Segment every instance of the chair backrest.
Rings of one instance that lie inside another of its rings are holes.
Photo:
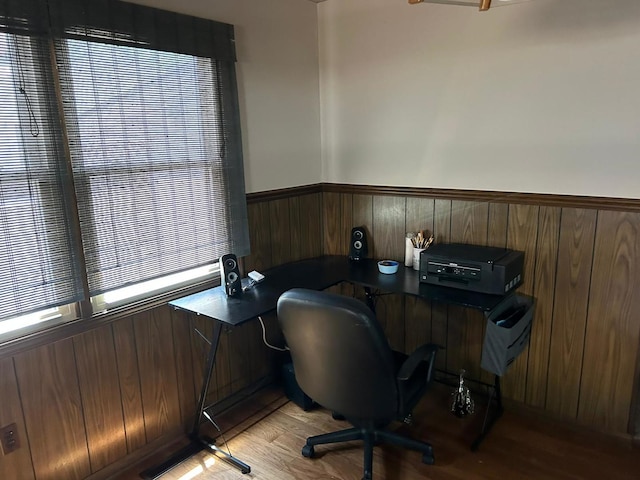
[[[373,312],[362,302],[356,299],[330,293],[303,289],[293,289],[284,293],[279,299],[277,306],[278,320],[291,353],[296,379],[303,391],[317,403],[350,419],[392,420],[398,411],[398,389],[393,354],[386,337]]]

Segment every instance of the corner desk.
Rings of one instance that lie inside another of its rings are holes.
[[[377,261],[370,259],[350,260],[345,256],[323,256],[284,264],[262,272],[266,278],[235,297],[228,297],[222,285],[169,302],[173,308],[212,319],[214,327],[203,375],[202,385],[193,426],[189,434],[191,443],[162,464],[142,472],[141,476],[146,479],[156,478],[185,459],[201,450],[209,449],[243,473],[250,473],[250,466],[217,448],[214,441],[200,435],[200,425],[204,417],[211,420],[207,412],[206,399],[223,325],[234,327],[253,320],[276,309],[278,299],[282,293],[292,288],[302,288],[322,290],[343,282],[347,282],[364,287],[367,303],[375,312],[375,294],[372,289],[386,292],[416,296],[434,302],[456,305],[483,311],[487,316],[513,293],[504,296],[484,294],[465,290],[420,283],[418,271],[403,266],[394,274],[381,274],[377,267]],[[496,406],[495,415],[488,422],[486,417],[480,434],[472,446],[474,451],[503,411],[500,386],[500,377],[496,374],[494,386]]]

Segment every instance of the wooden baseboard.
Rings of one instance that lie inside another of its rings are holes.
[[[277,399],[282,397],[278,389],[274,387],[274,378],[270,375],[259,380],[213,405],[210,410],[228,441],[249,425],[255,423],[266,415],[259,413],[263,410],[269,412],[278,407]],[[135,478],[138,473],[158,463],[162,463],[162,458],[167,458],[190,442],[186,431],[180,428],[171,431],[90,476],[85,480],[105,480],[121,478]],[[212,426],[207,424],[202,427],[203,434],[213,437],[219,436]],[[187,425],[191,425],[193,420],[191,418]],[[268,406],[271,401],[274,407]],[[254,397],[261,400],[256,402]]]
[[[541,408],[534,407],[509,399],[503,399],[505,410],[512,412],[517,415],[530,418],[534,418],[538,421],[556,425],[560,424],[564,427],[578,434],[591,436],[595,442],[597,438],[610,441],[618,442],[626,446],[630,445],[640,448],[640,435],[635,439],[633,435],[617,432],[611,432],[599,430],[593,427],[579,423],[577,420],[573,421],[564,417],[559,416]]]
[[[142,464],[144,460],[165,451],[168,457],[173,449],[178,449],[188,443],[188,437],[182,430],[177,429],[171,431],[128,455],[87,477],[86,480],[106,480],[119,478],[119,474],[135,465]]]

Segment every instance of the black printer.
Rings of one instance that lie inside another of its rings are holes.
[[[488,294],[505,295],[521,285],[524,260],[524,252],[501,248],[464,244],[435,244],[420,253],[420,282],[450,287]]]

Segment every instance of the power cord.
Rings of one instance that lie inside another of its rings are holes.
[[[249,281],[247,285],[242,286],[242,291],[246,291],[250,289],[255,286],[258,282],[254,281],[253,279],[249,279]]]
[[[260,323],[262,330],[262,338],[265,345],[270,348],[274,350],[282,352],[289,351],[289,348],[286,346],[283,348],[272,345],[267,341],[266,334],[266,329],[264,323],[264,322],[261,316],[257,316]]]

